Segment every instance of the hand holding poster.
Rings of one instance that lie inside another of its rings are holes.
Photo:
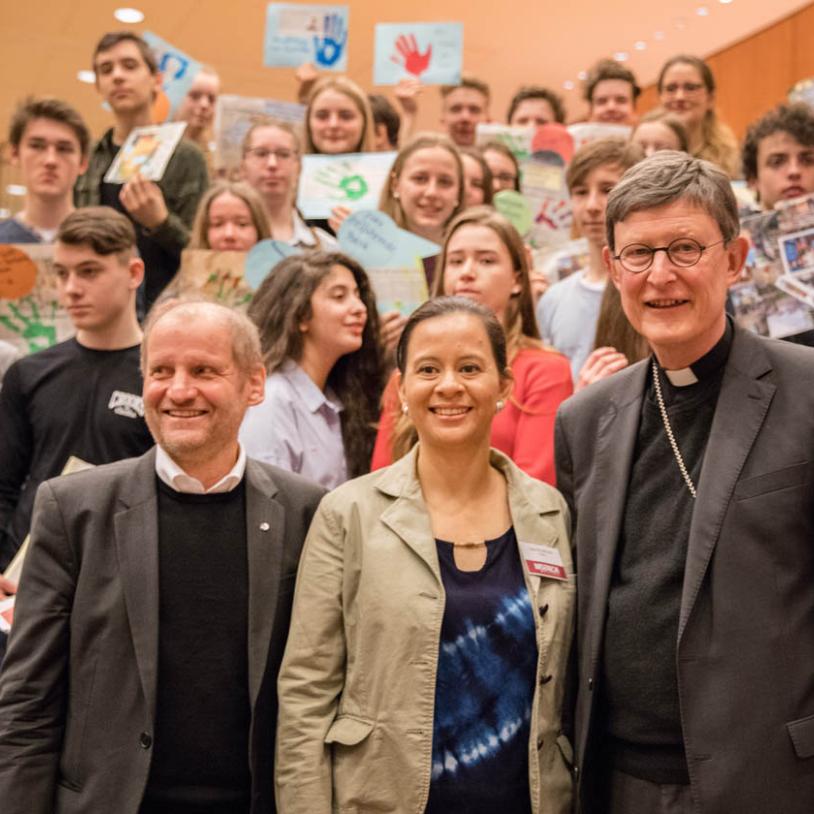
[[[307,5],[280,3],[270,3],[267,8],[266,27],[264,45],[264,64],[269,67],[297,67],[307,62],[313,63],[321,70],[342,72],[347,71],[348,5]]]
[[[53,270],[53,246],[45,244],[29,244],[13,245],[0,245],[0,338],[15,346],[23,354],[32,353],[49,347],[74,335],[75,331],[68,315],[60,303],[56,276]]]
[[[172,155],[186,128],[186,122],[147,126],[135,128],[131,131],[104,177],[105,183],[118,184],[125,183],[138,173],[146,180],[156,181],[160,180]]]
[[[375,209],[378,205],[380,193],[388,178],[396,153],[391,152],[375,153],[353,153],[333,155],[316,154],[303,156],[298,199],[298,207],[305,218],[329,218],[335,206],[343,206],[354,211],[364,209]]]
[[[202,68],[201,64],[168,42],[152,32],[146,31],[142,36],[154,52],[162,78],[163,99],[157,101],[153,108],[156,123],[171,121],[190,89],[197,74]]]
[[[459,23],[387,23],[376,25],[374,51],[374,85],[394,85],[404,78],[418,78],[424,85],[439,84],[459,84],[461,75],[463,56],[463,25]]]

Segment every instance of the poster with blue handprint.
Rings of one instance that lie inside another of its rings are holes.
[[[463,23],[418,23],[384,23],[375,25],[374,62],[374,85],[394,85],[404,78],[416,78],[426,85],[459,84],[461,75],[463,56]]]
[[[154,52],[162,78],[162,91],[166,98],[166,111],[160,111],[164,115],[154,122],[171,121],[184,99],[202,65],[175,46],[150,31],[145,31],[142,36]]]
[[[345,5],[308,5],[281,3],[270,3],[267,8],[266,27],[264,45],[264,64],[269,67],[296,67],[307,62],[313,63],[319,70],[343,72],[347,71],[347,49],[349,8]]]
[[[74,328],[66,311],[60,303],[56,275],[53,269],[53,245],[49,244],[0,245],[0,338],[16,347],[23,355],[43,350],[74,335]]]

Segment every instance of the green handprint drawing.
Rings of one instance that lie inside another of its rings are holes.
[[[497,140],[501,141],[515,156],[520,161],[526,159],[531,155],[527,147],[527,143],[524,138],[519,137],[512,133],[502,133],[497,135]]]
[[[50,314],[42,315],[40,308],[33,295],[29,295],[17,301],[6,301],[5,305],[10,314],[0,313],[0,324],[8,330],[25,341],[29,354],[55,345],[57,340],[57,332],[55,324],[55,320],[58,303],[54,301],[46,304],[46,308],[50,307]]]
[[[330,190],[329,196],[332,200],[354,202],[363,198],[369,192],[369,187],[365,178],[357,173],[350,161],[319,168],[314,177],[315,181]]]
[[[207,279],[204,288],[204,292],[215,300],[231,307],[240,309],[248,304],[252,298],[252,293],[246,289],[244,280],[242,276],[234,277],[228,269],[225,273],[216,271],[212,272]]]

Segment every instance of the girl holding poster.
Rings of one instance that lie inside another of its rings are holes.
[[[305,115],[305,153],[337,154],[373,151],[375,134],[373,117],[367,96],[357,84],[345,76],[326,77],[318,81],[311,92]]]
[[[555,480],[554,457],[554,425],[557,407],[574,392],[567,357],[542,346],[534,313],[527,256],[521,237],[504,217],[489,207],[475,207],[462,212],[451,224],[440,256],[434,294],[463,296],[481,303],[498,316],[507,336],[508,357],[513,379],[511,394],[492,424],[491,445],[506,454],[523,470],[534,477],[553,484]],[[383,399],[383,408],[371,469],[378,469],[405,455],[416,441],[415,427],[409,417],[401,413],[394,380],[390,380]]]

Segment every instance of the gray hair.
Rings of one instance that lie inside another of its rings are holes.
[[[677,151],[659,151],[628,170],[610,192],[606,209],[606,225],[609,250],[615,251],[614,226],[632,213],[664,206],[680,199],[693,203],[715,220],[726,243],[738,236],[740,229],[737,204],[728,176],[712,163]]]
[[[237,367],[245,376],[257,368],[263,366],[259,335],[256,326],[244,313],[199,295],[169,296],[159,299],[149,313],[144,323],[140,362],[142,376],[147,376],[147,349],[149,337],[156,324],[170,314],[184,317],[190,321],[202,320],[212,323],[219,322],[227,324],[232,335],[232,354]]]

